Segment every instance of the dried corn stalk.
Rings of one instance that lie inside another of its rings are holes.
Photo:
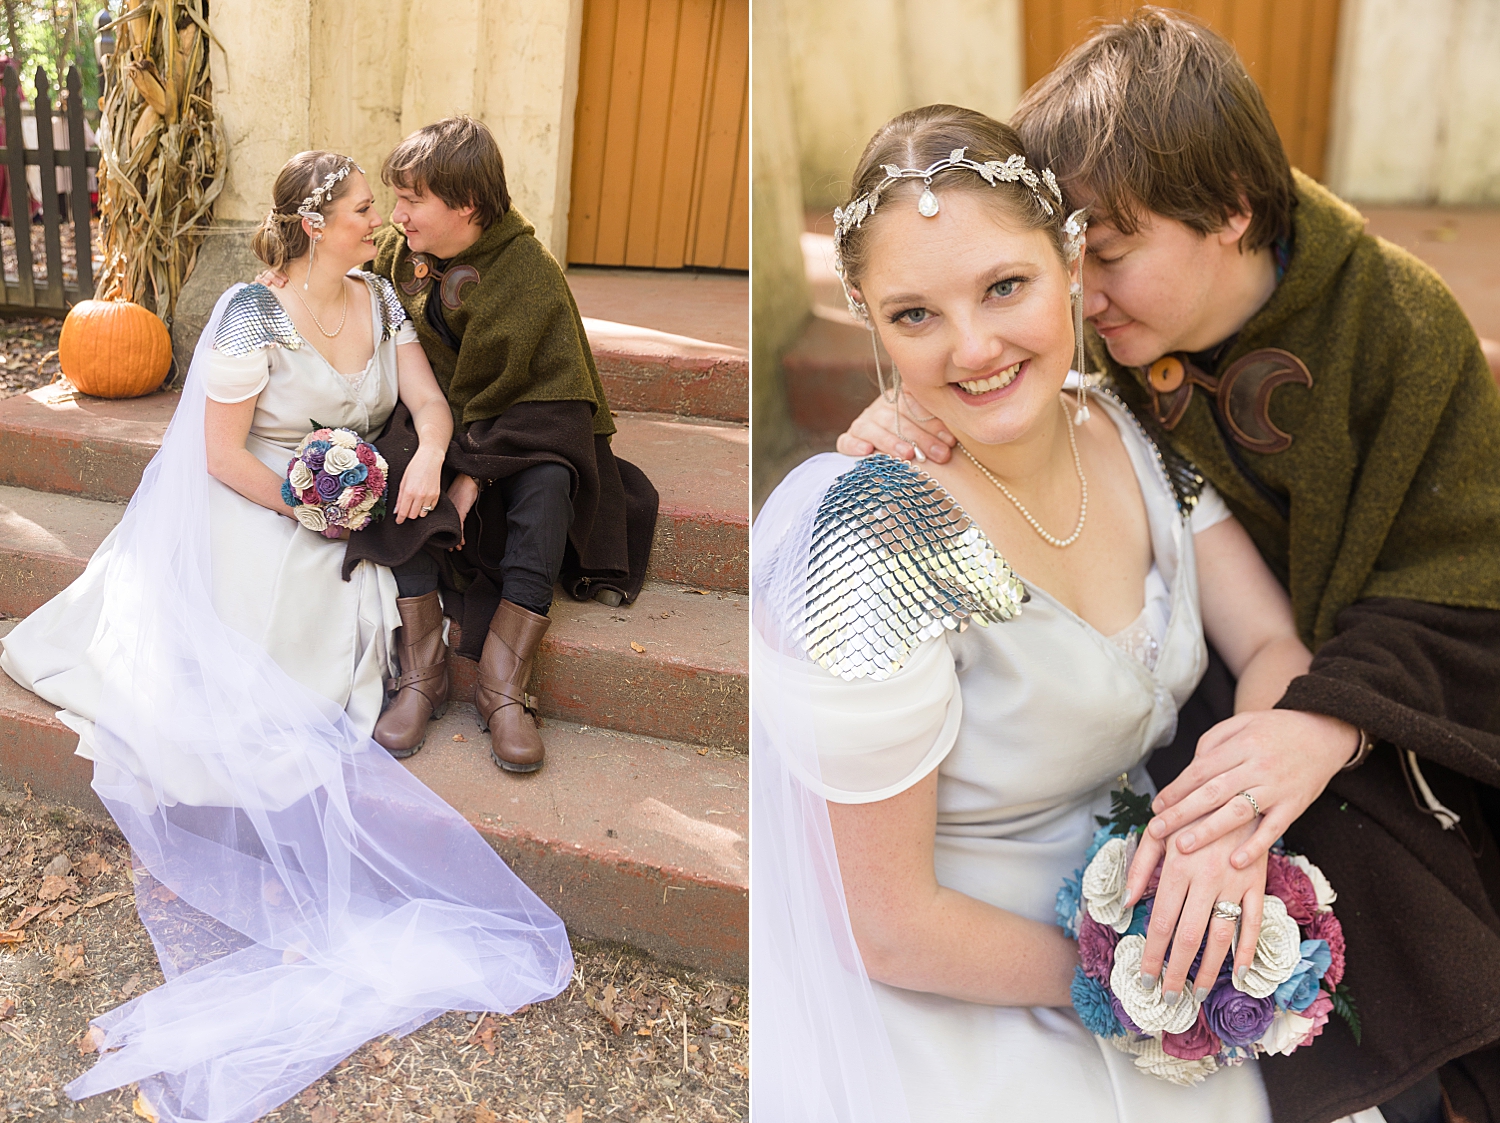
[[[127,0],[124,13],[115,19],[116,48],[108,63],[109,91],[103,101],[99,177],[103,262],[96,293],[98,299],[129,299],[152,309],[171,327],[179,293],[191,270],[224,180],[227,148],[212,106],[208,49],[211,39],[204,0]]]

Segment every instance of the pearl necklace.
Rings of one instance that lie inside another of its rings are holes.
[[[1012,503],[1041,538],[1054,547],[1065,548],[1077,541],[1083,531],[1087,509],[1087,484],[1076,442],[1073,424],[1068,424],[1067,407],[1059,399],[1065,418],[1065,428],[1068,434],[1073,458],[1081,488],[1081,508],[1077,524],[1071,536],[1062,540],[1045,531],[1037,520],[1003,483],[982,464],[959,442],[958,447],[992,484],[1002,492]]]
[[[346,322],[349,301],[348,292],[348,286],[341,277],[341,288],[343,292],[343,311],[338,326],[331,332],[325,329],[305,298],[292,287],[292,292],[303,305],[324,337],[331,339],[338,336]]]

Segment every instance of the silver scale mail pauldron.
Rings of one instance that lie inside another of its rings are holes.
[[[885,679],[899,670],[918,645],[949,630],[962,631],[970,620],[981,625],[1013,619],[1028,596],[1024,586],[986,537],[940,485],[905,462],[880,453],[866,458],[828,487],[817,514],[809,563],[803,643],[812,660],[843,679]]]
[[[259,349],[275,346],[297,351],[304,343],[286,311],[265,285],[249,284],[232,298],[221,319],[214,341],[214,349],[229,357],[241,357]],[[361,270],[359,276],[376,286],[382,324],[381,343],[394,337],[402,324],[409,318],[394,289],[386,279]]]

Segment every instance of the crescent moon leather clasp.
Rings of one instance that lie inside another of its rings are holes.
[[[1292,382],[1311,389],[1313,378],[1304,363],[1292,353],[1276,348],[1261,348],[1236,360],[1220,377],[1208,375],[1181,354],[1169,354],[1157,359],[1145,372],[1153,415],[1169,431],[1180,422],[1191,400],[1194,384],[1211,393],[1234,441],[1248,450],[1271,455],[1289,448],[1293,438],[1269,420],[1270,395],[1278,387]]]
[[[463,264],[451,268],[441,276],[440,297],[445,308],[455,310],[459,308],[463,299],[462,291],[465,286],[480,283],[480,273],[473,265]]]
[[[1236,442],[1249,450],[1266,454],[1280,453],[1292,444],[1293,438],[1274,424],[1269,417],[1270,396],[1277,387],[1293,382],[1311,389],[1313,380],[1307,366],[1292,353],[1277,348],[1261,348],[1235,361],[1221,377],[1217,392],[1217,401]]]

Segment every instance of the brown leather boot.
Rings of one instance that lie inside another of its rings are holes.
[[[491,757],[500,768],[516,772],[532,772],[543,766],[544,749],[534,717],[534,699],[525,693],[536,651],[551,622],[548,617],[536,614],[503,599],[489,626],[481,656],[475,700],[482,728],[489,730],[492,742]]]
[[[448,648],[443,635],[443,612],[438,592],[434,591],[419,597],[396,599],[402,625],[398,641],[398,657],[402,674],[395,681],[396,694],[378,719],[372,737],[396,759],[406,758],[417,752],[423,745],[429,720],[443,716],[447,709],[449,682],[447,659]]]

